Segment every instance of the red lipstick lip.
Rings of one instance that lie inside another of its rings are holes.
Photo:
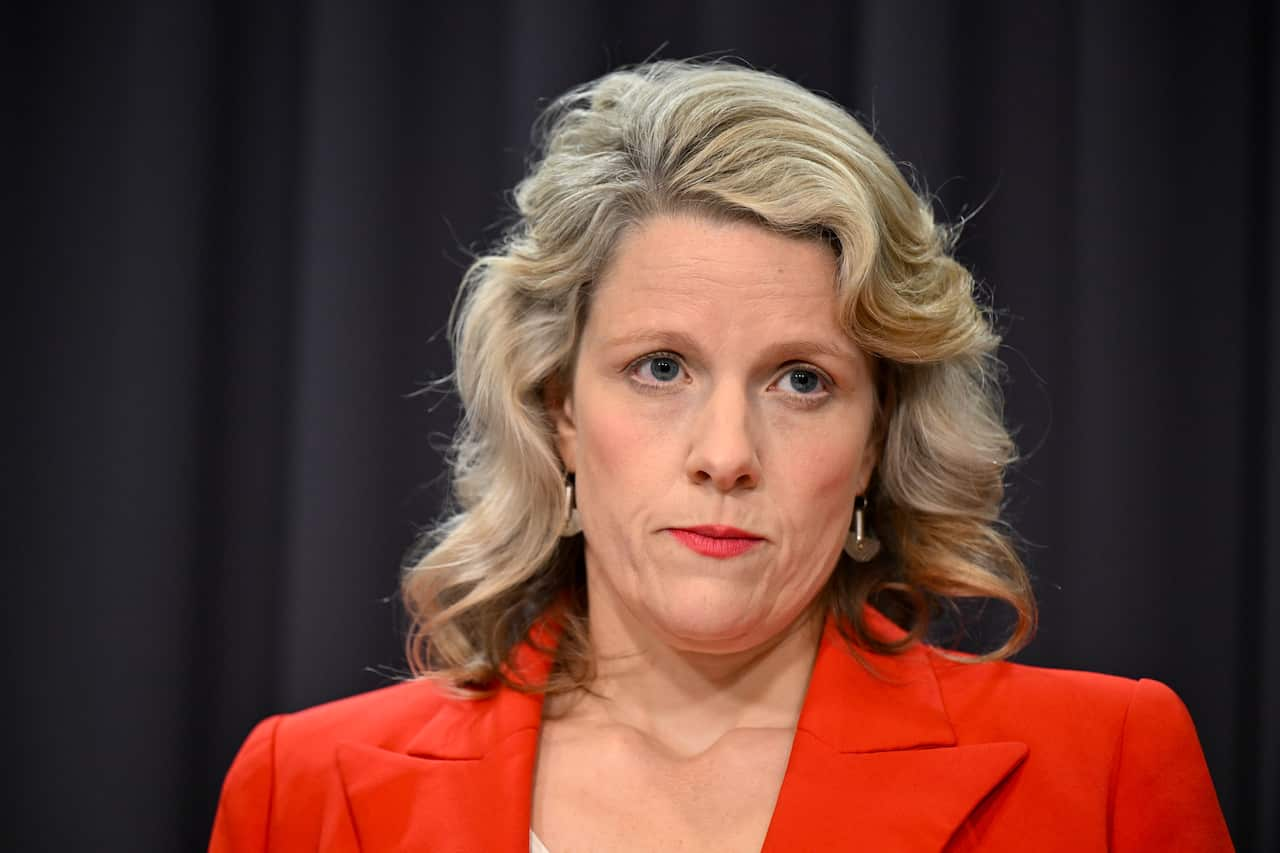
[[[763,540],[759,538],[729,537],[707,535],[692,528],[670,528],[668,531],[672,537],[691,550],[704,556],[719,559],[726,559],[741,555],[759,546]]]
[[[726,525],[702,525],[673,529],[684,530],[709,537],[721,539],[742,539],[759,540],[765,538],[757,534]]]

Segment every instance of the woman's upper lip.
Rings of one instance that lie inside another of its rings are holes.
[[[713,524],[674,528],[684,530],[710,537],[717,538],[763,539],[763,536],[728,525]]]

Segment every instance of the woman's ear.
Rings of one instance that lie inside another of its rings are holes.
[[[865,494],[868,490],[880,457],[880,449],[879,442],[872,440],[867,442],[859,467],[858,477],[859,487],[856,494]]]
[[[566,472],[571,473],[576,472],[576,425],[574,419],[572,389],[557,377],[544,383],[542,397],[543,403],[555,431],[556,446]]]
[[[876,402],[870,436],[864,448],[858,475],[861,486],[858,493],[865,494],[883,457],[889,432],[890,421],[894,416],[897,404],[896,383],[890,373],[890,365],[883,363],[879,363],[873,366],[877,370],[876,383]]]

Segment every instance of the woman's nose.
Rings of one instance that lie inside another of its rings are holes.
[[[754,488],[759,482],[760,466],[750,409],[744,392],[723,386],[714,392],[700,412],[693,426],[688,467],[690,478],[697,484],[709,482],[721,491],[729,491],[739,488]]]

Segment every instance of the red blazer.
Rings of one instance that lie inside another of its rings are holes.
[[[1233,850],[1190,716],[1173,691],[1158,682],[1001,663],[954,664],[921,644],[896,657],[860,652],[877,674],[859,664],[829,621],[823,636],[763,850],[986,851],[1218,851]],[[304,850],[528,851],[533,765],[541,717],[541,698],[503,689],[483,701],[450,698],[428,681],[414,681],[263,721],[251,732],[226,777],[209,850],[213,851]],[[545,676],[549,661],[525,645],[515,659],[522,672]],[[872,625],[882,634],[902,633],[872,610]]]

